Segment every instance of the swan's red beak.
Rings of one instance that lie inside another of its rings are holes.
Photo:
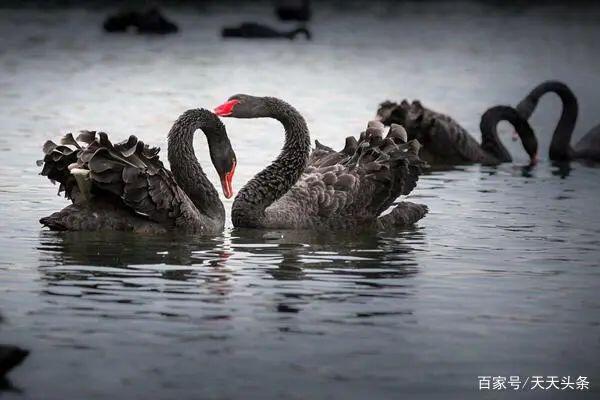
[[[222,177],[221,175],[221,181],[222,189],[224,196],[228,199],[232,197],[233,196],[233,192],[232,181],[234,174],[236,166],[236,162],[234,162],[232,167],[230,171],[226,172]]]
[[[233,113],[233,109],[236,104],[239,103],[239,100],[234,99],[226,102],[222,104],[214,109],[214,113],[219,116],[223,116],[224,117],[229,116]]]

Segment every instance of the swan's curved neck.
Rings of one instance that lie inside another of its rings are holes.
[[[497,132],[497,125],[501,120],[505,119],[500,112],[489,110],[481,117],[480,129],[482,137],[481,146],[482,149],[495,159],[495,161],[500,163],[512,161],[512,157],[506,148],[502,143]]]
[[[541,84],[532,90],[524,100],[530,102],[531,106],[531,113],[535,109],[541,97],[548,92],[552,92],[557,94],[561,100],[562,104],[562,110],[560,118],[553,135],[550,147],[549,155],[552,160],[564,160],[568,159],[571,152],[570,143],[571,137],[575,127],[578,114],[578,103],[574,94],[569,87],[561,82],[553,81],[549,81]]]
[[[259,227],[264,225],[264,212],[267,207],[287,193],[300,177],[307,165],[310,154],[310,137],[308,128],[304,119],[296,109],[279,99],[267,97],[261,100],[265,102],[265,108],[269,112],[263,116],[277,119],[283,126],[285,130],[285,141],[281,152],[275,161],[252,178],[240,191],[236,197],[232,210],[232,219],[235,226]]]
[[[212,218],[224,220],[225,214],[223,205],[218,197],[218,193],[205,174],[195,155],[193,144],[194,131],[200,129],[204,132],[210,145],[213,132],[201,118],[184,114],[174,124],[168,135],[168,157],[172,173],[180,187],[184,190],[199,211]]]
[[[484,113],[481,119],[480,128],[482,135],[482,148],[496,157],[498,162],[508,162],[512,161],[512,157],[506,148],[501,142],[497,132],[497,126],[500,121],[505,120],[511,123],[517,132],[526,151],[533,161],[537,156],[537,141],[534,133],[526,119],[521,116],[516,110],[511,107],[505,106],[497,106],[491,108]]]

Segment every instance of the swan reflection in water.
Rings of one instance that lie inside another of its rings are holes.
[[[305,303],[314,298],[321,299],[332,295],[346,298],[361,295],[361,288],[368,290],[390,287],[389,279],[411,277],[419,271],[414,251],[425,243],[425,232],[418,227],[382,233],[324,232],[235,229],[225,235],[212,238],[185,235],[145,236],[120,232],[88,233],[66,232],[62,233],[43,231],[40,238],[40,271],[45,284],[44,293],[51,296],[60,295],[123,303],[143,303],[149,299],[138,292],[164,293],[166,297],[173,295],[184,295],[186,300],[221,303],[236,292],[261,285],[275,291],[274,308],[282,313],[296,310],[298,301]],[[284,281],[311,281],[291,290],[285,286]],[[282,283],[273,285],[273,279]]]
[[[47,284],[46,294],[71,295],[78,297],[90,296],[104,301],[137,302],[134,295],[128,296],[135,289],[141,292],[160,292],[174,294],[188,294],[193,292],[189,283],[205,282],[204,288],[211,299],[218,300],[219,296],[227,295],[232,289],[228,282],[231,277],[231,272],[225,264],[231,253],[222,247],[222,237],[201,240],[196,236],[176,235],[142,235],[125,232],[57,232],[43,231],[40,238],[40,269],[43,279]]]

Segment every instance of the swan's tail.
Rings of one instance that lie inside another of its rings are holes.
[[[88,203],[76,204],[72,204],[61,210],[39,220],[41,224],[53,231],[133,231],[143,233],[164,233],[166,230],[163,226],[152,221],[141,218],[133,212],[113,202],[95,199]]]
[[[408,202],[399,202],[397,206],[389,213],[378,218],[377,224],[380,229],[386,229],[409,226],[414,224],[424,217],[428,211],[428,207],[425,205]]]
[[[311,40],[312,38],[312,36],[309,30],[305,28],[297,28],[289,33],[288,36],[291,39],[295,39],[299,34],[303,34],[305,36],[306,40]]]
[[[119,210],[114,207],[108,207],[107,204],[95,202],[95,205],[85,204],[72,204],[59,211],[55,212],[50,215],[39,220],[42,225],[53,231],[96,231],[105,229],[116,228],[114,225],[126,217],[125,213],[119,213]]]
[[[68,224],[64,223],[62,216],[60,212],[56,212],[48,216],[41,218],[39,221],[43,226],[48,228],[53,231],[65,231],[70,230]],[[75,229],[70,229],[73,230]]]
[[[417,140],[407,141],[407,132],[402,126],[393,124],[384,139],[383,135],[385,131],[383,124],[378,121],[370,121],[366,131],[362,132],[358,141],[352,136],[347,138],[344,149],[337,152],[317,142],[316,147],[312,154],[309,162],[310,166],[327,172],[327,168],[339,164],[344,166],[347,173],[353,175],[356,179],[348,180],[352,196],[361,200],[352,203],[352,210],[348,212],[354,216],[365,216],[372,220],[388,209],[400,195],[407,195],[416,187],[418,178],[426,164],[418,157],[420,145]],[[391,216],[383,219],[387,224],[394,225],[394,221],[404,224],[414,223],[425,215],[427,209],[422,206],[417,207],[419,212],[410,212],[408,216],[402,218],[399,214],[408,208],[399,206]],[[353,183],[363,184],[362,188],[358,187]]]
[[[361,134],[356,153],[352,158],[359,156],[357,164],[366,171],[367,175],[377,183],[377,189],[373,194],[371,206],[376,216],[388,209],[400,195],[407,195],[416,187],[419,175],[426,164],[419,157],[420,143],[416,140],[407,141],[407,132],[401,125],[392,124],[386,138],[383,138],[383,125],[376,121],[371,121],[366,131]]]

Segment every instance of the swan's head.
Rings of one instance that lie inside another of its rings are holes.
[[[514,109],[511,107],[507,107],[505,112],[508,119],[514,127],[515,131],[513,134],[513,141],[515,136],[520,138],[524,149],[530,158],[529,166],[533,166],[537,164],[539,160],[538,155],[538,142],[535,133],[527,120],[531,113],[535,107],[531,105],[529,101],[525,100],[519,104],[520,109]]]
[[[224,196],[229,199],[233,196],[233,191],[232,182],[237,163],[236,155],[232,147],[225,127],[221,120],[210,111],[202,109],[197,111],[202,115],[200,119],[201,123],[200,127],[206,135],[211,159],[213,165],[219,176]]]
[[[211,153],[211,158],[219,176],[224,196],[228,199],[233,196],[233,190],[232,181],[237,163],[235,154],[230,146],[223,151],[221,155],[215,157]]]
[[[239,94],[232,96],[224,103],[214,109],[214,113],[219,116],[224,117],[247,118],[253,118],[268,117],[272,114],[268,108],[266,98],[242,94]]]
[[[538,100],[529,96],[527,96],[520,102],[518,104],[515,108],[519,115],[525,119],[528,120],[531,116],[538,104]],[[513,131],[512,136],[512,141],[516,141],[520,138],[516,131]]]
[[[539,160],[538,155],[538,143],[535,135],[532,129],[522,128],[526,133],[520,135],[523,147],[530,158],[530,165],[533,166],[537,164]]]
[[[237,163],[236,156],[234,151],[226,134],[217,137],[209,139],[209,150],[212,162],[219,176],[224,196],[228,199],[233,196],[233,189],[232,182]]]
[[[498,105],[490,108],[483,113],[480,123],[480,129],[482,136],[488,138],[486,146],[490,146],[497,151],[502,153],[510,160],[510,155],[505,147],[501,143],[497,131],[497,126],[500,121],[507,121],[512,124],[520,139],[524,149],[530,158],[530,166],[535,165],[538,161],[538,142],[534,132],[527,119],[523,118],[517,110],[510,106]]]

